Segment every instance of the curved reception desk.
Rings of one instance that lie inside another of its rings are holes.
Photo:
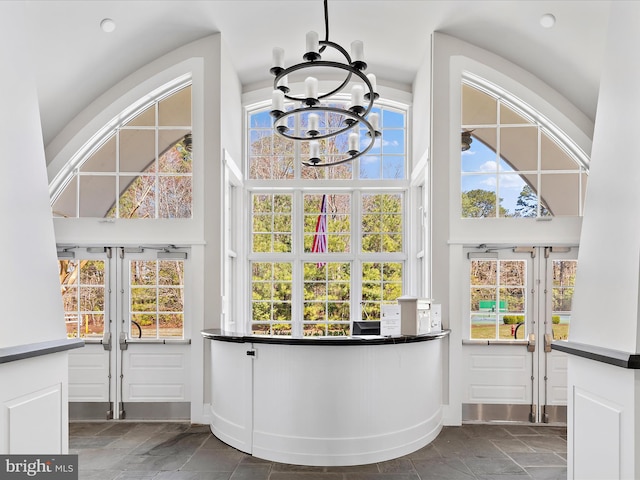
[[[214,435],[227,444],[256,457],[276,462],[316,466],[342,466],[372,463],[393,459],[416,451],[431,442],[442,429],[442,339],[448,335],[449,331],[415,336],[385,337],[272,337],[226,334],[217,330],[203,330],[201,335],[211,340],[211,429]]]

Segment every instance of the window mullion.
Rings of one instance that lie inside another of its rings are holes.
[[[302,336],[303,332],[304,296],[304,272],[302,255],[303,251],[304,220],[303,215],[303,195],[301,191],[295,191],[293,195],[292,220],[292,239],[293,267],[292,280],[292,334],[295,336]]]

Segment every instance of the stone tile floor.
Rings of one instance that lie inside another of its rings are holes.
[[[393,460],[375,464],[347,467],[303,467],[260,460],[226,445],[211,434],[209,426],[184,423],[142,423],[124,421],[120,422],[72,422],[69,427],[69,453],[79,454],[79,480],[145,479],[164,480],[382,480],[463,480],[481,479],[485,480],[566,479],[566,428],[551,426],[507,425],[464,425],[460,427],[445,427],[437,438],[429,445],[409,455]]]

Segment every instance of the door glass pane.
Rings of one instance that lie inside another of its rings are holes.
[[[571,319],[572,301],[574,292],[577,264],[577,260],[554,260],[552,263],[553,272],[552,289],[552,324],[553,338],[557,340],[567,340],[568,337]]]
[[[505,340],[515,338],[517,328],[518,338],[524,338],[526,315],[526,260],[486,260],[471,260],[470,271],[470,301],[470,339],[501,339]]]
[[[184,260],[131,260],[129,270],[129,293],[130,335],[134,338],[184,338]]]
[[[105,268],[104,261],[98,260],[90,260],[60,259],[59,264],[59,274],[67,334],[68,338],[78,338],[101,337],[104,332],[105,306]]]

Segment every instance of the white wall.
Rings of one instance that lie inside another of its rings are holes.
[[[596,118],[589,183],[587,194],[574,302],[574,317],[579,320],[572,324],[569,340],[637,353],[639,345],[638,309],[640,258],[640,217],[638,213],[638,186],[640,182],[640,145],[637,141],[640,122],[640,62],[630,60],[630,46],[640,45],[640,4],[633,2],[614,2],[611,13],[608,40]]]
[[[412,162],[414,167],[424,156],[428,154],[430,137],[431,119],[431,49],[428,52],[419,68],[413,83],[412,90],[413,97],[412,118]]]
[[[577,273],[570,341],[632,353],[639,352],[639,323],[640,219],[637,212],[639,202],[637,193],[640,180],[640,146],[635,140],[637,136],[636,128],[640,119],[640,63],[629,60],[631,46],[640,45],[640,4],[636,2],[612,2],[609,29],[595,125],[591,166]],[[579,357],[571,357],[569,363],[568,478],[584,480],[606,478],[633,479],[640,476],[640,419],[639,415],[640,371],[613,366]]]
[[[0,250],[4,252],[3,287],[0,292],[2,309],[0,324],[0,348],[63,338],[65,334],[62,303],[60,294],[53,226],[50,206],[36,84],[27,40],[24,35],[24,5],[19,2],[1,2],[0,7],[0,62],[3,72],[0,78],[0,139],[3,173],[0,177],[0,200],[3,207],[3,233],[0,237]]]
[[[37,95],[32,59],[26,37],[24,4],[20,2],[1,2],[0,7],[0,64],[3,70],[0,81],[0,139],[3,173],[0,177],[0,200],[3,207],[3,232],[0,236],[0,249],[4,254],[1,296],[2,314],[0,318],[0,348],[65,339],[64,316],[57,270],[57,261]],[[67,402],[67,352],[62,352],[0,364],[0,453],[68,453]]]

